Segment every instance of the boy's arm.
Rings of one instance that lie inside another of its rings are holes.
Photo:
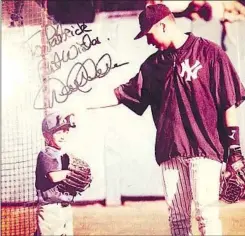
[[[66,178],[66,176],[71,172],[68,170],[62,170],[60,165],[57,159],[55,158],[50,157],[47,153],[43,153],[41,154],[38,162],[39,163],[39,167],[44,176],[54,183],[57,182],[61,181]]]
[[[70,171],[68,170],[59,170],[61,171],[57,171],[49,172],[47,175],[47,177],[53,182],[55,182],[53,183],[59,182],[65,179],[68,174],[70,174]]]

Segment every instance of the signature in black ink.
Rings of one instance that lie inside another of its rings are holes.
[[[46,68],[45,72],[47,74],[45,75],[50,75],[61,68],[62,64],[75,59],[83,52],[87,51],[93,46],[97,46],[95,45],[101,44],[98,37],[94,38],[96,39],[91,39],[89,35],[85,34],[80,42],[76,42],[76,44],[72,45],[67,49],[66,50],[62,50],[60,53],[56,52],[54,53],[53,58],[49,62],[48,58],[43,59],[39,61],[38,67],[39,77],[42,77],[41,73],[43,70],[43,66],[45,60]]]
[[[82,24],[78,23],[77,23],[75,28],[72,24],[70,29],[68,28],[63,28],[61,24],[53,25],[46,25],[44,29],[44,40],[47,41],[47,45],[36,45],[32,46],[31,43],[32,40],[39,39],[43,36],[40,34],[42,34],[41,30],[40,30],[35,33],[25,41],[29,47],[30,50],[32,54],[32,56],[39,57],[45,55],[50,52],[55,46],[59,45],[64,42],[67,41],[68,38],[73,37],[76,35],[78,36],[84,33],[87,33],[92,31],[91,29],[87,29],[87,25],[83,23]]]
[[[110,55],[107,53],[100,57],[100,58],[96,64],[92,59],[88,59],[81,63],[79,62],[74,64],[69,73],[65,83],[60,80],[56,78],[48,78],[47,85],[50,89],[50,96],[51,96],[49,100],[50,102],[47,108],[53,108],[54,102],[59,103],[64,103],[72,93],[79,91],[83,93],[89,93],[93,88],[84,88],[89,82],[99,78],[103,78],[113,69],[129,64],[129,61],[121,64],[116,63],[112,65],[112,60]],[[45,109],[44,105],[39,106],[37,105],[38,97],[40,101],[41,94],[45,86],[42,86],[38,91],[37,95],[34,101],[34,109]],[[39,102],[42,103],[42,101]]]

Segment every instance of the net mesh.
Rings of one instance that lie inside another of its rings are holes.
[[[44,146],[41,130],[39,127],[44,116],[44,111],[37,112],[33,107],[33,101],[35,98],[37,84],[45,83],[45,71],[42,66],[42,76],[37,76],[37,68],[31,65],[39,60],[32,56],[29,49],[31,45],[27,45],[26,40],[37,31],[42,32],[35,39],[35,44],[41,46],[46,44],[43,36],[43,32],[45,24],[51,23],[52,19],[47,15],[47,0],[42,0],[42,5],[39,1],[23,0],[4,0],[2,3],[2,53],[4,59],[2,63],[2,102],[3,106],[2,113],[2,157],[1,170],[2,174],[1,183],[1,200],[2,204],[1,215],[1,235],[5,236],[16,235],[33,235],[36,227],[35,213],[36,207],[35,174],[36,159],[40,149]],[[46,94],[48,90],[44,87],[42,98],[48,98]],[[42,47],[42,55],[45,55],[45,47]],[[41,58],[45,67],[45,56]],[[46,100],[42,99],[45,105]],[[39,82],[35,79],[39,77]]]

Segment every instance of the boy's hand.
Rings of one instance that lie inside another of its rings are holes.
[[[90,185],[92,181],[92,178],[90,166],[84,161],[73,156],[70,159],[70,164],[68,168],[70,172],[66,177],[58,186],[59,191],[69,193],[74,196],[74,193],[81,193],[85,191]]]
[[[68,155],[66,154],[65,154],[61,156],[62,170],[68,170],[68,167],[70,163],[70,159]]]

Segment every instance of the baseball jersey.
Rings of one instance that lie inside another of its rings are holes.
[[[59,202],[66,201],[67,201],[71,198],[65,195],[61,195],[59,192],[55,191],[55,188],[59,182],[57,183],[53,183],[47,176],[48,173],[63,170],[68,169],[68,157],[61,151],[57,149],[50,146],[46,146],[44,150],[40,151],[37,158],[36,173],[36,178],[35,185],[37,192],[38,198],[40,203],[52,203],[55,201]]]
[[[150,105],[153,118],[157,131],[155,145],[155,150],[156,160],[159,165],[173,157],[205,157],[219,161],[223,161],[224,149],[224,143],[222,138],[224,127],[223,117],[224,111],[233,105],[239,106],[244,99],[245,95],[245,90],[233,66],[226,53],[217,45],[210,41],[189,33],[186,42],[178,49],[158,51],[145,60],[136,76],[131,79],[126,83],[119,86],[114,91],[118,101],[126,106],[137,114],[141,116]]]

